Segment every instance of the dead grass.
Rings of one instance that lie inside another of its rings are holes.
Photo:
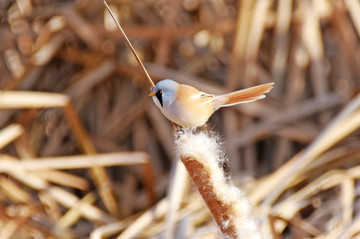
[[[174,233],[180,238],[218,238],[218,230],[197,192],[193,191],[180,164],[175,163],[174,140],[171,125],[160,113],[147,96],[150,86],[101,1],[65,1],[5,0],[0,2],[0,53],[0,238],[112,238],[163,238]],[[154,81],[167,78],[192,85],[210,93],[221,93],[268,82],[275,82],[275,87],[265,100],[218,111],[210,121],[223,137],[225,150],[229,156],[233,180],[246,191],[255,207],[253,216],[260,220],[268,235],[275,238],[350,238],[359,236],[358,189],[360,152],[358,131],[360,119],[359,91],[360,77],[359,39],[360,35],[360,4],[357,0],[321,1],[241,1],[238,5],[227,1],[108,1]],[[171,165],[179,166],[171,171]]]

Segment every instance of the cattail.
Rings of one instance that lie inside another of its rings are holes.
[[[191,129],[187,131],[177,131],[176,145],[179,157],[185,166],[193,182],[197,188],[223,234],[227,238],[263,238],[255,219],[251,217],[252,207],[245,193],[233,185],[221,166],[226,164],[227,160],[226,156],[222,150],[220,142],[215,133]]]

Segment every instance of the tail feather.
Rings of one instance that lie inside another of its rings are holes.
[[[218,96],[214,99],[214,103],[215,109],[217,109],[221,107],[225,107],[233,105],[242,103],[246,103],[258,100],[259,99],[265,98],[265,94],[269,92],[273,87],[274,83],[272,82],[273,83],[269,83],[256,86],[237,91],[222,95]]]

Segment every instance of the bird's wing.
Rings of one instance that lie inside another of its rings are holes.
[[[258,100],[259,99],[265,98],[265,94],[269,92],[273,87],[274,83],[272,82],[273,83],[268,83],[245,89],[218,96],[215,97],[214,102],[214,109],[216,110],[220,108],[221,107],[225,107],[242,103],[246,103]]]
[[[209,94],[204,92],[199,92],[201,93],[197,96],[198,100],[202,103],[200,104],[203,104],[207,103],[213,100],[216,96],[212,94]]]

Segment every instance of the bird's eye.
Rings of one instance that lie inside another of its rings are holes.
[[[162,107],[163,105],[162,95],[163,91],[161,90],[160,90],[156,92],[156,96],[159,101]]]

